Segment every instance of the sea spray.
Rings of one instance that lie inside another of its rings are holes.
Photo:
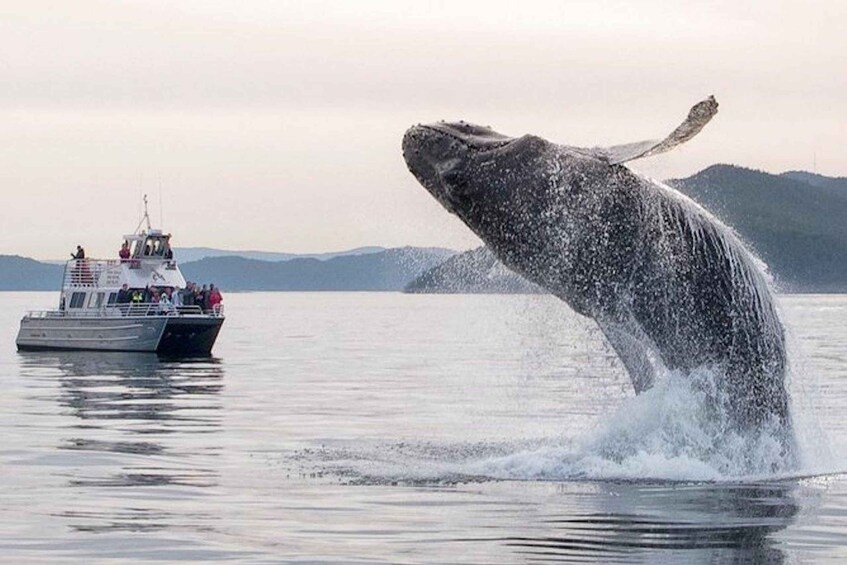
[[[800,474],[794,452],[786,452],[782,435],[784,431],[776,419],[755,430],[740,430],[733,425],[729,406],[731,399],[721,398],[720,372],[712,368],[700,368],[687,375],[673,370],[662,376],[653,388],[640,395],[626,398],[613,413],[598,422],[594,429],[575,437],[558,437],[511,442],[446,444],[414,441],[366,446],[360,445],[353,449],[330,449],[305,458],[320,464],[322,470],[356,482],[383,484],[390,483],[446,483],[477,480],[520,480],[539,481],[611,480],[730,481],[781,478]]]
[[[842,473],[844,457],[839,457],[821,423],[819,413],[822,392],[819,385],[819,380],[821,368],[815,366],[807,356],[799,338],[792,330],[791,326],[786,326],[787,355],[789,362],[786,384],[791,393],[792,411],[796,441],[797,455],[800,467],[810,474],[830,473],[834,470]]]

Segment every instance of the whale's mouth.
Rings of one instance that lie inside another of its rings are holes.
[[[461,122],[439,122],[432,124],[413,126],[406,131],[402,145],[404,158],[409,169],[424,187],[449,211],[455,213],[460,200],[468,188],[468,183],[462,178],[464,166],[469,158],[505,147],[517,139],[503,135],[487,127]]]

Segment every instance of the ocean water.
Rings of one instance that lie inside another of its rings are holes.
[[[666,375],[653,391],[636,399],[622,367],[593,325],[548,296],[424,296],[371,293],[261,293],[224,295],[228,317],[211,360],[167,361],[146,354],[18,353],[13,349],[18,320],[25,310],[52,306],[56,293],[0,293],[0,438],[0,559],[10,562],[177,562],[325,563],[766,562],[844,562],[847,555],[847,296],[784,296],[779,301],[790,334],[792,367],[790,386],[800,447],[800,467],[769,474],[767,433],[758,438],[729,437],[700,406],[698,394],[710,375]]]

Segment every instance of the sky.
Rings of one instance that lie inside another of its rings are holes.
[[[847,4],[844,0],[768,1],[461,1],[112,0],[0,1],[0,222],[0,252],[44,259],[64,259],[81,242],[91,256],[115,256],[122,237],[139,223],[142,193],[148,193],[153,221],[174,234],[173,245],[297,252],[333,251],[366,245],[471,248],[479,243],[468,229],[436,203],[408,173],[399,148],[403,132],[412,124],[463,119],[512,135],[531,133],[571,146],[605,146],[663,137],[681,122],[691,105],[713,93],[720,103],[720,112],[698,137],[672,152],[631,164],[633,169],[657,179],[686,177],[714,163],[730,163],[775,173],[802,168],[831,176],[847,176]]]

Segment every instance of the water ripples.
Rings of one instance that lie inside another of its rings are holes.
[[[553,470],[575,442],[601,427],[631,396],[627,378],[596,330],[548,297],[259,294],[227,295],[229,317],[213,360],[168,361],[145,355],[107,355],[84,353],[0,354],[0,372],[5,375],[0,426],[0,549],[9,561],[128,562],[147,560],[318,563],[774,562],[839,561],[847,558],[847,477],[836,474],[804,478],[715,482],[623,480],[597,480],[539,472],[535,477],[508,465],[514,453],[540,451]],[[803,391],[820,416],[820,429],[838,442],[847,425],[843,359],[847,359],[847,298],[792,297],[783,304],[794,334],[801,335],[806,365],[819,382]],[[19,310],[55,296],[7,294],[0,315],[0,343],[13,343]]]

